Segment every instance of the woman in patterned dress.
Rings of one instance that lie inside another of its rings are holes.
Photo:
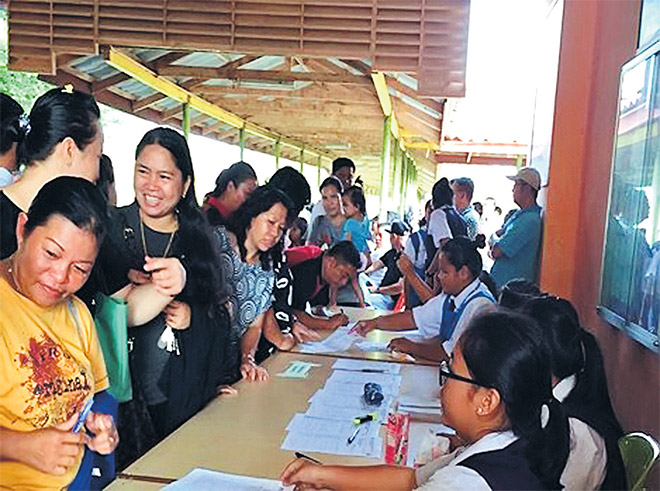
[[[279,190],[272,187],[260,186],[235,213],[227,227],[218,226],[215,231],[219,247],[223,273],[230,289],[231,319],[230,341],[225,359],[229,365],[224,372],[230,374],[226,382],[231,384],[242,377],[251,380],[265,380],[269,377],[265,369],[256,365],[254,356],[261,333],[264,315],[271,305],[274,279],[273,264],[273,256],[281,245],[280,239],[295,215],[292,211],[293,205],[288,197]]]

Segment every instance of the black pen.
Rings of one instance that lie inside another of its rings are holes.
[[[294,454],[296,458],[299,458],[308,460],[316,464],[322,465],[323,464],[319,461],[311,457],[300,452],[295,452]]]
[[[352,444],[355,439],[360,431],[362,427],[363,426],[358,426],[355,431],[351,434],[347,440],[347,445],[348,445]]]

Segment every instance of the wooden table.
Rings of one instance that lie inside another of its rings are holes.
[[[365,352],[354,346],[347,351],[318,354],[316,356],[328,356],[338,358],[346,358],[393,362],[408,364],[415,364],[436,366],[440,363],[420,358],[416,359],[408,355],[399,353],[376,351],[369,351]],[[348,317],[350,322],[365,320],[393,313],[390,311],[376,310],[371,308],[347,307],[334,307],[326,309],[334,314],[341,311]],[[382,343],[388,343],[393,339],[403,336],[401,332],[393,331],[384,331],[376,329],[368,333],[365,338],[368,341]],[[323,339],[330,335],[333,331],[320,330],[316,331]],[[293,348],[292,352],[300,352],[299,346]]]
[[[270,381],[265,383],[252,383],[241,381],[235,385],[240,394],[236,397],[221,397],[213,401],[204,409],[123,472],[127,477],[149,476],[164,479],[176,479],[199,467],[231,473],[276,479],[287,463],[293,459],[293,453],[279,449],[286,435],[285,428],[295,413],[307,411],[309,397],[323,386],[332,369],[335,358],[297,353],[279,353],[264,362],[272,376]],[[403,380],[401,393],[423,397],[434,393],[438,385],[437,368],[428,366],[405,365],[402,370]],[[295,360],[313,361],[321,366],[312,369],[310,378],[305,380],[289,379],[275,376],[285,369],[289,362]],[[312,454],[324,463],[337,464],[378,463],[373,459],[322,454]],[[125,478],[114,481],[110,489],[134,489],[135,482]],[[144,483],[143,489],[153,489],[153,483]]]

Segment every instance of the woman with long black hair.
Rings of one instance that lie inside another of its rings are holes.
[[[267,372],[256,364],[255,355],[266,315],[271,306],[275,274],[274,269],[275,263],[281,255],[282,243],[280,239],[294,217],[293,204],[288,196],[274,186],[260,186],[235,213],[227,227],[219,226],[215,229],[215,233],[220,252],[223,272],[229,286],[231,309],[231,331],[226,358],[226,383],[230,384],[242,377],[249,380],[264,380],[268,378]]]
[[[68,87],[51,89],[36,100],[28,116],[24,115],[12,125],[11,132],[7,133],[3,130],[3,137],[16,144],[17,165],[26,164],[22,176],[0,192],[0,259],[7,257],[17,249],[17,243],[15,233],[17,218],[21,212],[27,212],[32,201],[44,184],[60,176],[82,177],[93,183],[99,176],[99,159],[102,153],[103,133],[99,122],[100,114],[99,107],[92,96]]]
[[[144,401],[158,438],[162,438],[195,413],[213,396],[221,378],[219,374],[228,319],[222,305],[224,288],[218,258],[210,231],[196,202],[194,184],[194,174],[188,145],[182,135],[171,129],[159,127],[147,132],[137,146],[134,180],[135,202],[128,206],[117,209],[110,240],[104,248],[104,273],[110,292],[123,289],[129,298],[138,285],[152,286],[151,295],[141,302],[129,301],[129,337],[132,341],[131,368],[136,399]],[[137,453],[150,445],[146,443]]]
[[[444,423],[455,429],[463,445],[450,454],[441,457],[418,469],[390,466],[349,467],[316,465],[305,459],[298,459],[289,464],[281,476],[282,484],[319,489],[349,489],[410,490],[416,488],[427,491],[454,489],[484,490],[489,489],[560,489],[560,476],[564,468],[569,450],[568,422],[562,406],[552,395],[550,360],[539,328],[531,318],[508,311],[494,311],[474,318],[460,339],[449,364],[443,363],[440,368],[441,392]]]
[[[624,489],[626,484],[623,466],[617,440],[624,434],[612,407],[608,391],[602,355],[595,337],[580,326],[578,314],[569,301],[558,297],[545,296],[528,300],[519,310],[533,317],[541,328],[550,351],[555,397],[562,402],[569,417],[571,436],[571,452],[561,479],[562,485],[567,489]]]

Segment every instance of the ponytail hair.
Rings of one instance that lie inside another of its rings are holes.
[[[432,189],[432,194],[433,208],[438,209],[444,206],[449,205],[453,205],[453,192],[450,185],[448,179],[443,177],[435,183]]]
[[[218,299],[225,291],[225,285],[220,273],[219,259],[206,220],[202,214],[195,197],[194,176],[194,170],[188,145],[184,137],[175,130],[164,127],[158,127],[147,132],[139,143],[136,150],[136,160],[147,145],[156,144],[168,150],[172,156],[177,168],[181,171],[183,184],[190,178],[190,184],[176,206],[179,222],[179,246],[185,257],[184,262],[187,272],[188,281],[184,290],[183,296],[198,303],[210,303]]]
[[[483,263],[481,255],[477,250],[485,247],[485,236],[479,233],[474,240],[470,240],[469,238],[462,236],[448,240],[442,247],[442,252],[449,262],[454,266],[457,271],[466,266],[470,272],[473,279],[479,277],[483,268]]]
[[[218,199],[225,191],[230,182],[234,184],[236,188],[243,182],[249,179],[258,180],[255,172],[251,165],[243,161],[240,161],[233,164],[229,167],[220,172],[215,182],[215,188],[210,195]]]
[[[520,310],[534,318],[541,328],[549,350],[553,375],[560,380],[572,375],[576,375],[576,384],[564,401],[564,405],[588,407],[592,413],[600,415],[601,421],[607,421],[609,426],[622,433],[621,427],[614,413],[609,395],[602,354],[594,336],[580,326],[578,314],[572,304],[567,300],[556,297],[547,296],[528,300]]]
[[[569,430],[567,417],[561,405],[552,396],[552,382],[549,355],[539,328],[531,318],[511,311],[494,310],[473,318],[459,342],[461,352],[472,377],[484,385],[497,390],[504,405],[509,427],[525,444],[525,453],[531,469],[547,489],[561,489],[560,478],[569,455]]]
[[[17,163],[29,165],[35,162],[44,160],[51,155],[56,145],[68,137],[72,138],[79,150],[84,150],[95,138],[99,130],[98,121],[100,117],[100,110],[94,98],[90,95],[73,89],[63,88],[54,88],[45,93],[36,100],[32,109],[25,127],[25,135],[18,147],[17,154]]]
[[[357,208],[360,213],[364,216],[366,215],[366,202],[363,189],[361,186],[353,185],[345,190],[344,195],[348,197],[352,204]]]
[[[0,92],[0,155],[4,155],[11,149],[13,144],[21,141],[23,134],[23,128],[19,120],[23,114],[23,108],[13,98],[6,94]]]

